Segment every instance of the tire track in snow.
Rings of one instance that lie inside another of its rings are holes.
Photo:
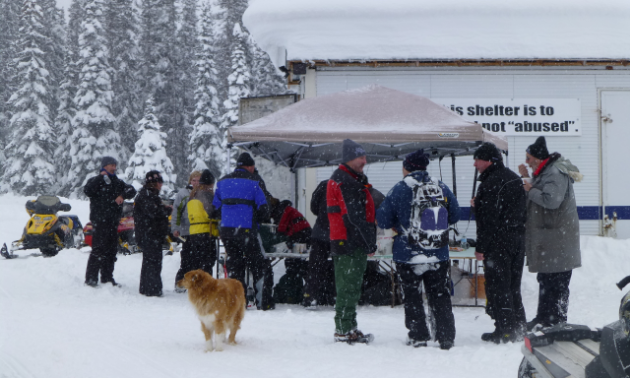
[[[146,354],[138,351],[138,350],[123,344],[112,345],[111,343],[105,346],[115,353],[125,357],[121,359],[110,358],[113,360],[123,360],[126,358],[135,357],[131,359],[135,362],[134,368],[141,370],[144,376],[149,376],[153,378],[157,378],[161,377],[166,378],[180,377],[182,373],[176,373],[171,371],[165,366],[161,364],[160,360],[150,357]],[[129,376],[129,370],[119,371],[118,377]],[[154,371],[151,373],[147,370]]]
[[[0,378],[36,378],[36,376],[23,364],[13,357],[7,353],[3,353],[0,357]]]

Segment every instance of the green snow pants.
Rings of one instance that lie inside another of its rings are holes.
[[[364,250],[358,249],[351,255],[333,256],[334,264],[336,289],[337,295],[335,309],[335,325],[337,334],[344,334],[357,329],[356,312],[356,308],[360,298],[364,274],[367,264],[367,256]]]

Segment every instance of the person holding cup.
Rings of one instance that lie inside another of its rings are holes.
[[[531,182],[524,182],[523,187],[527,193],[527,215],[525,247],[529,271],[536,274],[539,285],[539,300],[536,318],[527,323],[527,329],[532,330],[538,325],[546,327],[567,321],[569,294],[569,285],[573,269],[581,266],[579,222],[573,183],[583,178],[576,166],[556,152],[549,154],[545,138],[541,136],[526,151],[526,162],[532,170]],[[518,170],[524,178],[530,178],[527,167],[522,163]]]

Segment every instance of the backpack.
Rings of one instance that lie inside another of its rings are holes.
[[[439,249],[448,245],[449,226],[448,223],[448,211],[446,207],[447,201],[439,182],[432,178],[429,182],[420,182],[411,176],[406,176],[404,181],[412,190],[413,194],[409,227],[405,232],[409,245],[417,245],[424,249]]]
[[[185,210],[188,202],[189,196],[184,196],[186,197],[183,197],[177,209],[176,224],[178,226],[180,226],[182,217]]]

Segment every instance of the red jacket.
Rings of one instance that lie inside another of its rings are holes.
[[[372,194],[375,190],[367,182],[367,177],[358,174],[342,163],[328,181],[326,194],[327,210],[330,226],[331,254],[336,255],[347,255],[352,254],[359,248],[367,254],[375,252],[376,246],[375,205]]]

